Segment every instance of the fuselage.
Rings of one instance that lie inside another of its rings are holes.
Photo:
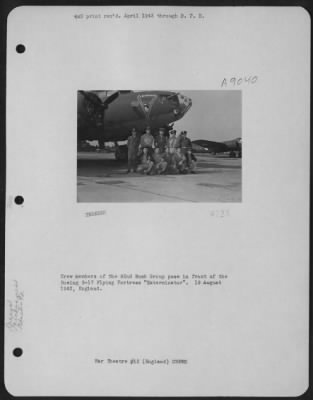
[[[167,91],[121,91],[117,92],[103,91],[78,91],[78,136],[79,140],[92,140],[96,139],[104,141],[123,141],[128,137],[132,128],[136,128],[139,133],[142,133],[147,125],[151,126],[152,132],[161,127],[165,127],[182,118],[192,105],[191,99],[179,93]]]

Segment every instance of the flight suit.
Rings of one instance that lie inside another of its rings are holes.
[[[154,153],[153,157],[155,165],[154,164],[157,173],[160,174],[165,172],[168,164],[163,155],[162,154]]]
[[[165,136],[157,135],[159,136],[156,136],[154,144],[155,146],[155,148],[159,148],[160,149],[160,153],[164,153],[166,148],[168,147],[168,138]]]
[[[192,147],[191,140],[189,138],[185,137],[181,137],[180,139],[180,143],[179,147],[181,148],[183,154],[186,155],[187,151],[192,149]]]
[[[176,138],[175,148],[180,148],[181,146],[181,141],[183,137],[181,134],[177,137]]]
[[[147,148],[148,148],[150,156],[152,153],[152,148],[154,144],[154,139],[152,135],[153,134],[151,134],[146,133],[142,135],[140,139],[140,145],[141,149],[146,147]]]
[[[139,172],[147,174],[151,173],[154,165],[154,163],[151,159],[150,155],[143,154],[141,159],[141,163],[139,164],[137,168],[137,172]]]
[[[175,153],[175,150],[177,147],[178,138],[175,135],[174,137],[170,137],[168,141],[168,143],[169,153],[171,154]]]
[[[195,173],[196,164],[196,160],[197,160],[193,153],[189,150],[188,150],[186,155],[186,159],[188,170],[189,172],[194,173]]]
[[[190,171],[194,171],[195,165],[194,161],[192,156],[193,156],[191,152],[192,148],[192,144],[190,139],[182,136],[180,142],[180,146],[182,154],[185,155],[186,159],[186,163],[188,168]]]
[[[178,172],[175,166],[175,162],[173,158],[176,151],[178,139],[176,136],[171,136],[168,140],[168,153],[167,155],[168,169],[170,173],[176,173]]]
[[[127,145],[128,147],[128,171],[136,169],[137,159],[138,150],[140,141],[139,137],[137,137],[129,136]]]
[[[175,152],[172,157],[173,163],[173,168],[177,169],[178,171],[182,173],[187,171],[186,166],[186,158],[183,154],[179,154],[176,152]]]

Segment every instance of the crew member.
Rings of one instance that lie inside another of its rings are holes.
[[[152,151],[154,144],[154,139],[151,133],[151,129],[148,125],[145,130],[145,133],[141,136],[140,143],[140,150],[142,150],[145,148],[149,149],[148,150],[148,153],[151,157],[153,153],[153,151]]]
[[[178,148],[177,143],[176,130],[172,130],[171,132],[170,130],[170,137],[168,143],[169,153],[171,154],[175,153],[175,150],[177,146]]]
[[[160,148],[158,147],[156,147],[154,151],[153,159],[154,161],[154,166],[157,174],[164,174],[166,171],[168,163],[167,162],[165,159],[164,155],[160,153]]]
[[[187,173],[186,160],[186,158],[184,154],[182,153],[181,148],[177,148],[175,152],[172,157],[173,163],[173,168],[179,172],[180,173]]]
[[[181,131],[179,135],[176,139],[175,148],[178,149],[176,148],[181,148],[181,142],[183,138],[183,132],[185,131]]]
[[[137,158],[140,140],[137,134],[137,132],[135,128],[133,128],[131,132],[131,136],[128,137],[128,144],[127,142],[128,150],[128,168],[127,173],[135,171],[137,166]]]
[[[188,172],[195,174],[196,162],[197,160],[195,156],[192,152],[191,149],[188,149],[187,152],[186,157]]]
[[[160,127],[159,132],[155,139],[155,143],[154,141],[155,148],[159,148],[161,154],[163,154],[168,146],[168,139],[165,135],[165,129]]]
[[[168,167],[168,171],[171,173],[177,173],[178,171],[175,165],[174,155],[176,151],[178,138],[176,136],[176,130],[171,130],[170,132],[170,136],[168,142],[168,150],[166,155],[167,157]]]
[[[176,168],[175,155],[176,149],[174,149],[174,151],[171,155],[169,147],[168,149],[167,147],[166,150],[164,154],[163,155],[164,160],[167,162],[167,167],[166,172],[172,174],[176,174],[178,173],[178,169]]]
[[[149,154],[148,147],[143,147],[143,153],[141,158],[141,162],[138,166],[137,168],[137,172],[140,172],[146,174],[151,174],[154,164]]]
[[[191,141],[187,136],[187,131],[183,131],[182,130],[181,135],[179,146],[181,149],[183,154],[186,155],[188,150],[190,149],[191,151],[192,147]]]
[[[192,146],[191,141],[187,136],[187,131],[182,131],[181,136],[180,142],[180,146],[182,154],[186,157],[186,164],[188,168],[188,170],[192,171],[194,174],[194,168],[195,166],[193,162],[194,161],[192,155]]]

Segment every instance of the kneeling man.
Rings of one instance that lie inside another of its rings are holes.
[[[148,153],[148,148],[146,147],[143,148],[143,153],[141,158],[141,162],[138,166],[137,168],[137,172],[140,172],[146,174],[150,174],[153,168],[154,164],[154,163],[151,158],[151,157]]]
[[[155,148],[153,157],[155,165],[155,169],[157,174],[164,174],[166,171],[168,163],[167,162],[165,159],[165,157],[160,153],[160,149],[158,148],[159,147]]]

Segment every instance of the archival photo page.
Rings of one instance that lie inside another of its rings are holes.
[[[78,90],[77,95],[77,202],[241,202],[242,182],[242,94],[241,90],[145,90],[141,91],[125,90]]]

